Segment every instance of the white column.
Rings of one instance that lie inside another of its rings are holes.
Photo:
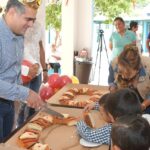
[[[42,2],[38,10],[37,15],[38,16],[36,16],[38,21],[39,21],[43,29],[43,41],[44,43],[43,44],[45,49],[45,0],[40,1]]]
[[[92,0],[68,0],[68,3],[66,6],[66,2],[67,0],[63,0],[62,9],[62,74],[65,74],[71,76],[73,73],[73,56],[74,50],[80,50],[84,48],[86,48],[89,50],[89,54],[92,54],[90,53],[92,46],[92,4]]]

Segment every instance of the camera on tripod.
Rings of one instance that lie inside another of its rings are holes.
[[[104,37],[104,31],[102,29],[98,29],[97,40],[98,45],[97,50],[97,52],[95,60],[95,64],[93,70],[93,80],[95,78],[95,74],[97,66],[98,64],[98,70],[99,68],[98,73],[98,86],[100,81],[100,76],[101,62],[101,56],[102,50],[105,50],[107,59],[108,61],[108,65],[109,63],[109,58],[108,57],[106,43]]]
[[[101,29],[99,29],[99,34],[103,34],[105,32]]]

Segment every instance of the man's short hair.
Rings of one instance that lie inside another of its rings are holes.
[[[37,0],[36,0],[32,2],[28,2],[24,0],[8,0],[5,11],[7,12],[9,9],[13,7],[17,9],[16,10],[20,13],[24,13],[25,11],[25,6],[26,6],[30,7],[34,9],[38,9],[39,8],[39,4],[38,4]]]
[[[17,0],[8,0],[5,10],[6,12],[11,8],[16,8],[17,11],[21,13],[24,13],[25,12],[25,8],[24,5]]]

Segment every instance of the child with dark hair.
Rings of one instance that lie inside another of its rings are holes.
[[[146,119],[140,116],[130,115],[132,116],[125,116],[118,119],[116,121],[112,126],[112,130],[111,134],[112,142],[111,150],[148,150],[150,147],[150,126]]]
[[[103,118],[107,123],[107,124],[102,127],[98,128],[92,128],[90,127],[82,120],[78,122],[77,123],[77,130],[81,137],[87,141],[97,143],[100,145],[104,144],[109,145],[110,145],[110,137],[112,125],[112,123],[114,123],[116,119],[125,115],[140,114],[142,113],[140,102],[137,95],[136,94],[133,90],[126,88],[125,89],[121,89],[113,93],[111,93],[103,95],[99,101],[99,109],[100,113]],[[89,112],[89,109],[85,109],[88,110]],[[98,104],[94,105],[97,106],[97,105]]]

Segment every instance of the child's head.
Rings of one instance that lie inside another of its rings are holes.
[[[131,115],[129,116],[125,116],[120,118],[113,124],[112,129],[111,135],[112,141],[112,145],[111,150],[148,150],[150,147],[150,126],[147,120],[143,118],[140,116],[135,115]]]
[[[111,122],[109,115],[105,110],[104,108],[105,102],[106,104],[107,96],[110,94],[108,93],[106,94],[105,94],[99,99],[99,103],[100,107],[99,106],[100,113],[103,119],[107,122]]]
[[[128,88],[124,88],[124,89],[117,90],[116,92],[107,94],[105,97],[104,104],[101,105],[101,100],[99,100],[100,108],[100,112],[102,112],[103,113],[102,117],[103,115],[104,120],[108,122],[113,122],[118,118],[125,115],[140,114],[142,113],[140,101],[139,101],[138,97],[134,91]],[[104,118],[104,112],[105,114],[105,115],[109,116],[110,120],[108,121]]]

